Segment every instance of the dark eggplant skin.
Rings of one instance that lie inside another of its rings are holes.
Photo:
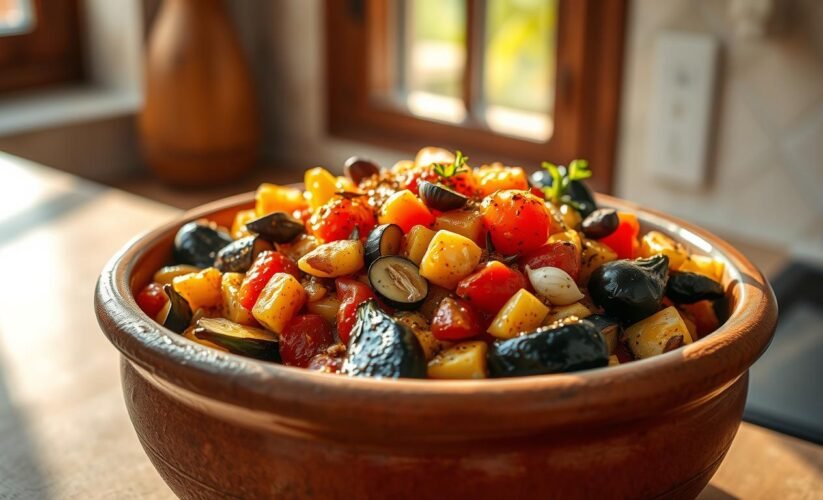
[[[625,324],[639,321],[658,311],[662,303],[668,277],[668,257],[663,254],[645,259],[611,261],[601,266],[592,273],[588,285],[590,295],[594,303],[604,309],[608,315],[616,318]]]
[[[576,323],[564,325],[556,328],[543,327],[531,333],[492,344],[487,355],[488,367],[491,377],[511,377],[570,372],[608,366],[609,353],[605,340],[593,323],[584,319]]]
[[[717,300],[724,297],[724,290],[721,284],[707,277],[696,273],[672,271],[670,275],[667,283],[665,295],[676,304],[691,304],[703,300]]]
[[[591,191],[584,181],[575,180],[570,182],[569,187],[567,191],[572,200],[577,203],[581,216],[585,218],[598,208]],[[544,169],[541,169],[534,172],[529,176],[529,180],[532,185],[540,188],[552,186],[553,181],[549,172]],[[558,167],[564,175],[566,171],[564,166]]]
[[[348,158],[344,165],[344,175],[353,181],[358,186],[362,180],[379,174],[380,170],[379,166],[370,160],[355,156]]]
[[[602,208],[596,210],[587,216],[581,223],[581,229],[585,236],[591,239],[598,239],[607,237],[616,231],[620,223],[619,218],[615,209],[607,208]]]
[[[383,224],[375,227],[368,235],[365,244],[365,262],[367,266],[380,257],[399,254],[402,243],[403,233],[402,228],[395,224]]]
[[[301,234],[305,231],[305,225],[300,221],[296,219],[286,212],[274,212],[246,223],[246,228],[250,231],[257,234],[262,238],[270,242],[277,243],[289,243],[293,241]]]
[[[346,359],[343,366],[343,373],[353,376],[360,376],[384,378],[427,378],[427,363],[418,339],[410,329],[392,318],[378,307],[375,299],[369,299],[357,307],[355,324],[351,332]]]
[[[214,332],[204,328],[194,328],[193,335],[200,339],[206,340],[226,349],[232,353],[266,361],[281,362],[278,342],[253,338],[241,338]]]
[[[173,257],[176,264],[186,264],[204,268],[212,266],[218,251],[233,241],[229,234],[218,229],[214,224],[203,221],[194,221],[183,225],[178,231],[174,240]]]
[[[420,181],[418,185],[419,196],[426,206],[433,209],[441,211],[446,211],[455,210],[464,207],[469,201],[468,197],[444,186],[426,181]]]
[[[234,272],[245,273],[249,269],[260,252],[273,249],[270,243],[258,236],[248,236],[234,241],[220,250],[215,258],[214,265],[220,272]]]
[[[182,334],[189,326],[192,320],[193,313],[187,300],[173,289],[172,285],[167,284],[162,288],[169,299],[169,309],[165,319],[161,322],[163,326],[176,333]]]

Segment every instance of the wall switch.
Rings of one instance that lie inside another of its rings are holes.
[[[679,186],[694,188],[701,187],[705,183],[710,139],[716,73],[719,45],[717,39],[708,34],[667,31],[659,35],[655,49],[653,72],[653,88],[648,139],[648,168],[655,178],[675,183]]]

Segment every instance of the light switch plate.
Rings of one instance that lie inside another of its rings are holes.
[[[654,178],[675,183],[680,187],[698,188],[705,183],[711,131],[715,84],[719,46],[717,39],[710,34],[667,31],[660,34],[655,48],[648,143],[648,167]]]

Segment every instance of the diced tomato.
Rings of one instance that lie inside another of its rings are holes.
[[[498,261],[489,261],[483,268],[460,281],[457,286],[456,293],[459,297],[466,299],[475,307],[480,310],[493,315],[497,313],[508,300],[518,291],[527,286],[527,281],[524,275],[517,270],[509,267]]]
[[[551,225],[551,215],[543,200],[526,191],[514,190],[504,190],[495,193],[485,198],[483,204],[483,219],[485,228],[489,231],[493,245],[497,251],[505,255],[528,252],[536,249],[546,243]]]
[[[246,274],[241,284],[238,294],[238,299],[241,305],[248,310],[252,309],[262,290],[274,274],[279,273],[287,273],[299,279],[299,270],[296,264],[286,256],[279,252],[275,251],[265,251],[260,253]]]
[[[323,351],[322,353],[315,355],[310,361],[306,368],[313,371],[317,371],[327,373],[339,373],[342,369],[344,358],[331,356]]]
[[[599,240],[615,251],[619,259],[632,259],[636,257],[638,253],[639,245],[638,237],[640,229],[637,217],[633,214],[626,212],[617,212],[620,222],[617,229],[613,233],[606,237]]]
[[[292,366],[307,367],[312,359],[318,354],[324,351],[334,343],[331,327],[321,316],[314,314],[294,316],[288,323],[280,336],[279,347],[281,358],[284,364]]]
[[[136,300],[138,305],[146,314],[152,318],[155,318],[160,311],[165,305],[168,300],[161,284],[153,282],[145,286],[137,295]]]
[[[580,258],[574,244],[569,241],[555,241],[546,244],[536,250],[525,255],[521,260],[522,264],[532,269],[537,269],[545,267],[555,267],[561,269],[571,276],[573,280],[577,281],[580,269]]]
[[[308,221],[308,228],[310,233],[325,242],[335,241],[348,239],[355,227],[358,228],[361,239],[365,239],[376,224],[374,212],[363,200],[336,197],[317,209]]]
[[[339,337],[344,344],[347,344],[353,327],[356,320],[356,310],[358,305],[368,299],[374,298],[374,294],[370,287],[364,283],[357,280],[345,278],[339,278],[335,281],[337,297],[340,302],[340,307],[337,314],[337,329]]]
[[[469,338],[479,334],[483,332],[480,320],[477,315],[472,306],[468,301],[447,297],[441,301],[435,314],[432,320],[432,334],[439,340],[459,340]]]

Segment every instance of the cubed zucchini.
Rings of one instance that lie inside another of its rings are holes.
[[[497,314],[487,330],[488,333],[498,338],[506,339],[514,337],[521,333],[532,331],[540,326],[549,312],[549,308],[536,297],[525,289],[521,289],[507,301]]]
[[[420,265],[420,275],[437,285],[450,290],[454,289],[459,281],[470,274],[479,263],[482,253],[480,247],[469,238],[449,231],[442,230],[437,232],[427,248]]]
[[[692,343],[692,337],[686,325],[675,307],[670,306],[626,328],[625,335],[629,348],[636,358],[647,358],[661,354],[679,346]]]
[[[428,363],[427,374],[429,378],[436,379],[479,379],[487,377],[487,357],[488,346],[485,341],[462,342],[439,353]]]

